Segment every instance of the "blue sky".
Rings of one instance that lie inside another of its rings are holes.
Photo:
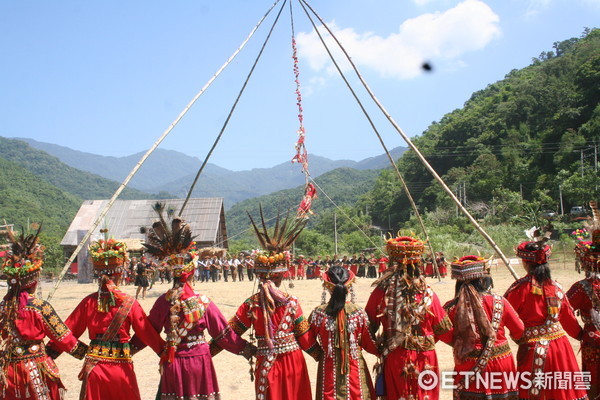
[[[148,149],[246,37],[274,0],[240,0],[155,2],[110,0],[101,2],[59,1],[0,1],[0,49],[3,57],[0,78],[0,136],[27,137],[101,155],[124,156]],[[599,27],[600,0],[378,0],[329,0],[308,2],[335,32],[382,103],[409,136],[418,135],[448,112],[461,107],[472,93],[502,78],[512,69],[526,67],[541,51],[551,50],[553,42],[580,36],[585,27]],[[227,169],[238,170],[271,166],[292,159],[297,127],[289,10],[287,6],[211,161]],[[293,4],[306,132],[307,151],[334,159],[360,159],[381,154],[383,149],[338,74],[333,70],[297,0]],[[160,146],[203,158],[220,130],[276,15],[281,0],[255,36]],[[352,72],[347,74],[369,111],[389,148],[405,144],[368,99]],[[424,73],[419,67],[426,60],[434,66],[433,73]]]

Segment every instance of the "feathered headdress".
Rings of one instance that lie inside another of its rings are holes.
[[[193,244],[193,238],[190,225],[178,217],[172,218],[169,223],[166,219],[171,217],[175,210],[168,209],[165,216],[165,203],[157,202],[152,207],[158,217],[158,221],[154,222],[147,232],[144,228],[142,232],[147,234],[147,240],[143,245],[148,253],[164,261],[171,270],[178,283],[183,285],[175,286],[166,293],[166,299],[171,303],[170,312],[170,321],[171,329],[167,336],[167,352],[162,356],[163,361],[173,362],[177,346],[181,342],[180,329],[185,329],[182,325],[195,323],[201,316],[196,303],[193,301],[195,294],[188,282],[188,278],[194,272],[195,266],[194,258],[190,252]],[[183,321],[179,316],[183,312]]]
[[[37,231],[33,234],[25,234],[23,229],[17,237],[12,231],[8,230],[8,238],[10,245],[10,249],[2,264],[1,269],[2,274],[6,276],[9,286],[8,290],[3,300],[5,305],[0,309],[0,353],[4,356],[0,360],[0,381],[6,381],[7,365],[6,359],[14,341],[19,339],[14,322],[19,317],[19,313],[27,304],[29,297],[27,290],[35,286],[38,280],[40,271],[43,264],[43,246],[37,242],[41,228],[41,224]]]
[[[43,263],[43,253],[44,247],[38,243],[41,224],[34,234],[25,234],[23,228],[21,233],[17,236],[10,230],[7,232],[10,245],[10,249],[7,254],[2,265],[2,273],[7,276],[7,279],[10,286],[17,286],[21,288],[29,288],[36,282]]]
[[[260,245],[264,251],[257,251],[253,252],[256,273],[277,273],[287,271],[290,258],[288,250],[292,245],[304,228],[308,220],[304,218],[295,218],[290,222],[289,215],[281,222],[280,214],[278,213],[274,229],[272,234],[269,233],[265,221],[262,206],[259,206],[261,222],[261,228],[258,227],[249,213],[248,214],[254,230]]]
[[[189,224],[179,217],[172,218],[170,222],[166,219],[171,217],[173,210],[168,209],[166,218],[165,213],[166,207],[165,203],[157,202],[152,207],[159,219],[153,223],[149,230],[142,229],[143,233],[147,233],[147,241],[142,245],[146,248],[146,252],[167,263],[173,270],[174,275],[178,277],[187,272],[193,271],[194,267],[192,260],[192,256],[189,251],[192,246],[194,238]]]

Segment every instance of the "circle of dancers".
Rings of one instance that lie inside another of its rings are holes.
[[[292,263],[289,249],[306,224],[304,219],[277,221],[274,232],[251,221],[262,249],[247,256],[253,263],[253,279],[258,280],[258,290],[243,302],[229,322],[211,299],[194,291],[192,283],[198,269],[191,228],[183,219],[164,217],[164,205],[156,204],[157,220],[147,232],[146,254],[163,261],[162,267],[171,278],[174,286],[158,298],[147,315],[135,298],[122,292],[118,286],[127,262],[125,245],[106,236],[90,246],[99,289],[85,297],[64,322],[49,303],[35,296],[43,260],[43,247],[38,240],[39,230],[34,234],[9,234],[11,248],[2,263],[2,272],[9,288],[0,305],[0,399],[60,400],[65,389],[54,361],[63,352],[82,360],[80,399],[141,399],[131,357],[148,345],[158,356],[161,375],[157,399],[221,400],[219,384],[212,361],[223,349],[248,359],[257,400],[313,400],[304,352],[318,361],[315,399],[338,399],[438,400],[441,385],[426,385],[422,377],[439,378],[440,373],[435,345],[439,340],[452,346],[455,366],[453,375],[454,399],[598,399],[600,375],[600,214],[593,203],[594,219],[588,224],[591,240],[581,240],[574,252],[587,276],[566,291],[552,278],[548,262],[551,255],[548,232],[537,230],[532,239],[517,246],[516,255],[521,258],[526,275],[512,284],[503,296],[492,292],[493,282],[486,258],[469,254],[450,263],[452,278],[456,280],[455,298],[443,305],[424,277],[424,242],[412,236],[400,236],[387,240],[385,268],[378,272],[379,261],[364,263],[366,276],[372,263],[379,275],[364,309],[355,303],[354,284],[360,272],[335,261],[319,272],[323,287],[322,304],[305,316],[298,298],[280,289]],[[563,387],[520,384],[523,378],[558,374],[568,375],[570,384]],[[513,374],[519,379],[515,386],[503,379],[495,387],[476,385],[477,376],[490,373]],[[581,343],[582,371],[578,366],[568,335]],[[378,360],[372,377],[362,351],[375,355]],[[576,376],[587,377],[584,390],[573,383]],[[143,295],[147,286],[143,268],[138,268]],[[509,345],[509,337],[519,345],[516,360]],[[86,345],[80,339],[87,330],[90,339]],[[579,313],[584,324],[581,328],[574,312]]]

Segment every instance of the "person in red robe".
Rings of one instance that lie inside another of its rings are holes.
[[[265,224],[260,231],[251,219],[254,229],[263,250],[254,253],[255,265],[255,273],[259,280],[259,291],[247,299],[238,309],[235,315],[229,322],[230,328],[240,336],[250,328],[258,341],[258,349],[256,354],[255,389],[257,400],[312,400],[307,366],[302,353],[302,349],[318,360],[322,352],[318,344],[297,298],[280,290],[283,274],[288,268],[290,261],[289,248],[306,224],[307,220],[298,218],[292,222],[276,223],[274,234],[269,234]],[[283,226],[288,227],[287,232],[278,231]]]
[[[378,260],[378,278],[381,278],[386,271],[388,267],[388,263],[389,261],[387,257],[384,256],[386,255],[382,255]]]
[[[322,275],[324,289],[332,295],[329,302],[318,307],[312,312],[309,318],[311,329],[317,337],[324,352],[323,356],[319,362],[317,377],[316,400],[335,400],[340,399],[367,400],[376,398],[368,367],[362,355],[363,348],[370,353],[378,356],[378,350],[369,330],[369,320],[364,310],[352,301],[347,301],[347,296],[350,291],[353,298],[352,285],[356,277],[352,272],[339,266],[333,266]]]
[[[299,255],[298,259],[297,260],[297,276],[299,280],[305,279],[306,273],[306,267],[308,263],[304,256],[305,255]]]
[[[34,295],[37,287],[41,268],[43,264],[43,247],[38,242],[39,228],[36,234],[15,237],[11,230],[7,232],[11,246],[2,263],[1,272],[8,282],[8,290],[0,304],[0,348],[2,349],[0,361],[0,399],[9,399],[60,400],[65,389],[57,367],[53,360],[56,354],[46,349],[43,342],[45,336],[54,341],[59,349],[79,359],[84,357],[87,347],[77,339],[63,322],[50,304]]]
[[[433,262],[433,261],[430,254],[425,259],[425,276],[428,277],[433,277],[435,276]]]
[[[164,208],[155,208],[159,218],[148,231],[147,239],[144,244],[147,252],[164,261],[172,272],[174,279],[173,287],[157,299],[149,314],[149,319],[156,332],[160,333],[164,330],[167,336],[167,348],[161,359],[161,376],[158,399],[167,400],[189,400],[204,399],[217,400],[221,398],[216,374],[212,360],[212,355],[216,355],[220,349],[224,348],[236,354],[244,354],[249,359],[254,348],[228,328],[227,321],[218,308],[208,297],[195,293],[190,284],[197,260],[191,250],[193,244],[191,226],[179,217],[173,218],[169,223],[163,214]],[[137,334],[131,341],[138,349],[143,347]],[[212,336],[211,347],[205,338],[206,330]]]
[[[527,275],[513,283],[504,295],[524,322],[525,330],[517,355],[517,368],[519,373],[529,373],[533,377],[542,374],[567,373],[571,376],[582,373],[566,334],[581,341],[583,332],[576,319],[569,301],[559,284],[551,278],[548,260],[551,253],[550,246],[546,244],[550,234],[541,235],[537,230],[533,240],[519,244],[516,255],[522,258]],[[527,384],[522,378],[519,387],[519,399],[549,399],[564,400],[587,399],[586,391],[578,389],[573,385],[558,389],[557,385],[546,388],[533,385],[527,390]]]
[[[375,288],[371,294],[365,309],[371,323],[371,332],[376,332],[381,324],[383,328],[382,370],[377,379],[377,395],[389,399],[409,398],[439,400],[439,385],[429,390],[418,384],[418,376],[425,371],[439,375],[435,344],[439,337],[451,329],[452,325],[437,296],[420,274],[421,255],[424,249],[424,241],[405,236],[388,239],[386,249],[392,268],[373,284]]]
[[[140,304],[132,297],[119,290],[117,286],[119,282],[124,259],[114,257],[99,259],[97,254],[108,253],[107,248],[118,243],[120,246],[118,250],[124,257],[125,251],[124,244],[112,240],[101,239],[90,246],[95,271],[99,277],[99,290],[85,297],[64,322],[71,330],[75,337],[80,337],[87,329],[90,341],[83,368],[79,375],[82,385],[80,399],[94,400],[115,399],[140,399],[140,394],[133,365],[132,355],[137,349],[130,347],[131,329],[137,334],[142,342],[150,347],[159,355],[163,352],[165,342],[152,326]],[[95,247],[103,248],[103,252],[91,249]],[[54,348],[55,343],[51,342],[49,346]]]
[[[574,310],[578,311],[584,324],[584,331],[581,349],[582,365],[582,370],[589,373],[591,385],[587,395],[591,399],[600,398],[600,215],[598,211],[596,202],[590,202],[593,213],[593,220],[586,227],[591,236],[591,241],[581,240],[576,247],[576,254],[580,265],[586,273],[586,278],[575,283],[567,292],[567,297]]]
[[[444,255],[441,251],[436,254],[436,261],[439,271],[441,278],[445,278],[447,275],[447,263],[445,259]]]
[[[486,382],[494,374],[501,376],[508,374],[516,375],[515,362],[506,335],[505,328],[508,328],[513,339],[520,339],[524,331],[523,323],[509,302],[503,297],[489,291],[493,284],[485,258],[471,255],[463,257],[452,263],[452,278],[456,280],[455,298],[444,305],[453,326],[453,330],[442,335],[439,339],[453,346],[456,374],[454,399],[495,399],[518,400],[518,388],[509,384],[509,379],[502,379],[493,385],[487,385],[478,382]]]

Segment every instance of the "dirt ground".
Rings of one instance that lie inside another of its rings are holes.
[[[222,398],[226,400],[232,399],[247,400],[254,399],[254,389],[249,377],[249,364],[245,359],[227,352],[223,352],[213,360],[217,371]],[[255,288],[254,283],[247,281],[239,282],[196,283],[195,290],[208,296],[215,302],[227,319],[233,316],[241,303],[252,294]],[[158,357],[147,347],[133,358],[142,399],[154,399],[159,381]],[[79,284],[71,282],[63,282],[51,301],[60,316],[65,319],[84,296],[98,289],[95,284]],[[295,287],[287,290],[299,298],[304,312],[308,316],[311,310],[320,304],[322,289],[320,281],[315,280],[295,281]],[[80,383],[76,378],[83,362],[63,354],[57,361],[64,383],[68,390],[65,400],[74,400],[78,398]],[[566,290],[576,281],[584,277],[575,271],[573,265],[560,263],[552,266],[553,278],[559,281]],[[454,296],[454,282],[448,277],[440,283],[433,279],[429,280],[433,289],[439,296],[443,304]],[[495,282],[495,292],[503,294],[514,279],[502,265],[492,270]],[[355,287],[357,303],[364,307],[372,290],[371,285],[374,279],[359,279]],[[451,371],[453,367],[452,351],[450,347],[440,342],[437,346],[438,357],[442,371]],[[148,293],[146,299],[139,301],[147,313],[158,296],[168,289],[168,284],[157,284]],[[315,389],[317,365],[310,356],[305,356],[311,377],[313,395]],[[46,298],[52,286],[52,282],[43,282],[42,287],[43,298]],[[452,398],[451,390],[442,390],[441,399],[448,400]],[[135,286],[123,286],[123,290],[131,295],[135,294]],[[374,357],[365,353],[368,364],[372,367],[375,361]],[[576,353],[579,353],[579,344],[571,340]],[[518,265],[516,273],[522,276],[525,271]],[[82,338],[87,344],[90,339],[86,336]],[[0,288],[0,294],[4,294],[6,288]],[[517,347],[512,343],[514,353]]]

